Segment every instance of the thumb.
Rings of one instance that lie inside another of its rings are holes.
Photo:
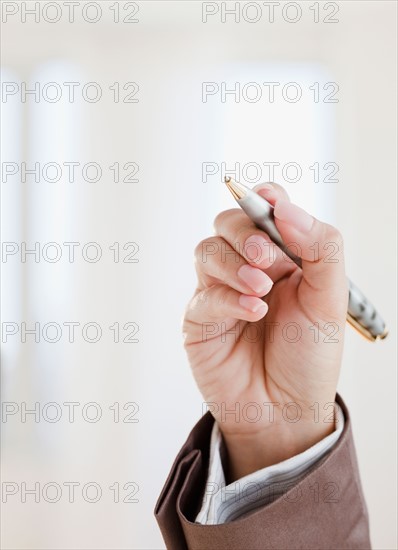
[[[346,312],[348,296],[348,290],[347,279],[345,274],[343,240],[341,235],[337,229],[330,225],[322,222],[313,217],[304,210],[286,200],[277,200],[274,210],[275,222],[280,233],[286,245],[298,256],[302,259],[302,268],[303,278],[307,285],[306,299],[318,309],[339,315]]]

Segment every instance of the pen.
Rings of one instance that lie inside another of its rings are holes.
[[[235,181],[232,178],[225,176],[224,181],[239,205],[260,230],[265,231],[273,242],[275,244],[301,268],[302,264],[301,259],[293,253],[289,249],[284,243],[274,221],[274,208],[268,201],[244,185]],[[363,293],[348,279],[349,287],[349,295],[347,315],[347,321],[363,336],[371,341],[375,341],[379,339],[384,339],[388,333],[384,321],[373,305],[369,302]]]

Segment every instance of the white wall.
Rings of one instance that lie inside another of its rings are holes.
[[[79,338],[71,345],[64,336],[57,345],[45,342],[20,344],[15,336],[3,347],[3,401],[19,403],[97,402],[104,412],[100,422],[66,422],[65,415],[58,423],[21,421],[16,414],[3,424],[3,481],[26,482],[98,482],[104,493],[98,504],[87,504],[79,492],[73,505],[63,496],[57,504],[12,498],[3,507],[3,546],[7,548],[159,548],[164,547],[151,511],[175,455],[202,410],[201,399],[191,377],[182,346],[180,326],[183,309],[194,288],[193,247],[212,231],[212,219],[220,209],[234,205],[216,176],[202,183],[202,162],[298,162],[307,168],[310,162],[337,162],[339,183],[310,183],[308,177],[286,187],[296,202],[338,225],[345,238],[348,272],[382,312],[390,328],[390,337],[380,344],[368,344],[348,328],[343,370],[339,390],[350,406],[363,484],[370,514],[374,549],[396,548],[395,442],[396,412],[395,224],[396,138],[396,2],[339,2],[339,24],[314,24],[308,3],[302,3],[303,19],[294,25],[277,16],[272,24],[263,19],[257,23],[222,23],[217,15],[203,25],[200,2],[141,2],[138,24],[114,24],[111,19],[110,2],[102,2],[104,17],[93,25],[77,17],[75,23],[21,23],[18,14],[3,25],[3,80],[99,82],[105,92],[102,100],[92,105],[80,100],[72,104],[10,100],[1,108],[21,119],[21,131],[12,148],[3,150],[3,161],[55,162],[99,162],[105,171],[101,182],[18,182],[18,177],[3,183],[3,209],[13,215],[3,219],[3,241],[100,243],[105,254],[99,263],[77,262],[19,262],[16,255],[3,264],[8,297],[3,313],[3,321],[100,323],[104,331],[101,341],[92,345]],[[306,85],[317,74],[321,83],[331,80],[340,85],[338,104],[274,104],[221,103],[216,97],[202,104],[201,91],[203,81],[271,81],[277,76]],[[115,162],[135,161],[140,165],[139,183],[113,183],[108,167]],[[139,104],[114,103],[109,88],[115,81],[140,83]],[[114,344],[109,325],[136,321],[140,325],[139,344]],[[139,243],[138,264],[114,263],[108,247],[116,241]],[[109,405],[136,401],[140,405],[139,424],[114,423]],[[134,481],[140,486],[138,504],[114,503],[109,486]]]

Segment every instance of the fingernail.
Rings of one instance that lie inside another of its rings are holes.
[[[262,309],[264,309],[264,313],[268,309],[268,305],[265,303],[259,298],[251,296],[243,295],[242,294],[239,298],[239,302],[241,306],[248,310],[252,312],[258,312]]]
[[[289,202],[290,201],[281,200],[276,203],[274,210],[274,214],[276,218],[287,223],[296,229],[301,232],[306,232],[310,230],[314,222],[314,218],[301,208]]]
[[[274,191],[274,187],[273,185],[269,183],[264,183],[266,184],[261,184],[261,186],[256,190],[259,191],[263,191],[261,190],[270,191]]]
[[[244,265],[239,268],[237,273],[240,279],[247,285],[257,293],[265,295],[271,288],[273,284],[271,280],[264,272],[257,268],[248,265]]]
[[[275,189],[272,184],[261,184],[256,190],[257,193],[261,196],[267,200],[271,199],[275,197]]]
[[[273,206],[275,205],[278,195],[273,185],[269,183],[265,184],[261,184],[257,190],[256,188],[256,192],[263,198]]]

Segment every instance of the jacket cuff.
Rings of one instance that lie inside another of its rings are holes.
[[[174,550],[201,549],[236,550],[247,547],[256,550],[274,548],[359,549],[370,548],[367,510],[361,487],[351,428],[349,413],[341,397],[337,395],[336,400],[342,409],[345,417],[345,424],[340,439],[329,453],[312,467],[294,486],[271,502],[233,521],[218,525],[202,525],[194,521],[200,509],[206,485],[209,463],[210,438],[214,420],[210,413],[206,413],[194,427],[176,459],[156,505],[155,514],[167,547]]]

